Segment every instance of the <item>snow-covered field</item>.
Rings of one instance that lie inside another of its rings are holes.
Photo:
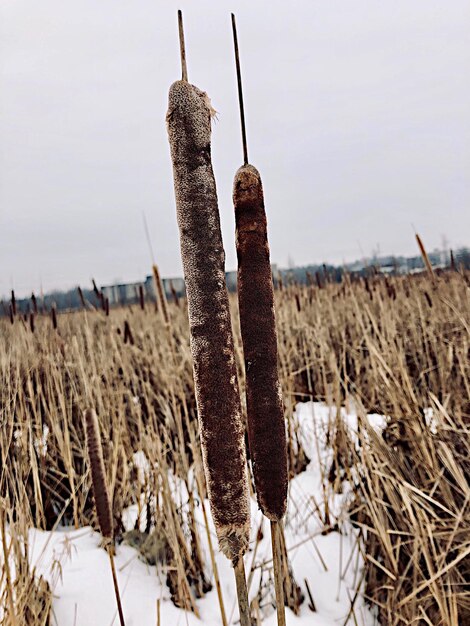
[[[322,475],[321,467],[327,475],[330,465],[330,454],[324,441],[328,424],[335,418],[335,410],[318,403],[297,404],[296,411],[303,445],[311,461],[306,470],[291,481],[288,512],[285,524],[286,541],[295,578],[306,598],[297,617],[287,609],[287,623],[292,626],[340,626],[348,624],[371,626],[375,623],[373,614],[365,604],[360,593],[355,598],[356,590],[360,585],[363,559],[359,549],[356,532],[346,518],[345,505],[349,495],[348,485],[343,485],[342,494],[333,494]],[[33,529],[29,534],[31,565],[50,582],[53,592],[54,623],[58,626],[110,626],[118,623],[114,593],[107,554],[100,546],[101,536],[88,527],[77,530],[61,529],[54,532],[45,532]],[[160,622],[163,626],[194,625],[202,623],[209,626],[222,624],[215,588],[197,603],[201,619],[174,606],[170,599],[164,573],[142,562],[135,548],[122,544],[117,547],[116,565],[127,626],[157,626],[157,600],[160,600]],[[271,554],[269,524],[265,521],[263,538],[258,545],[253,564],[253,550],[246,555],[245,564],[248,576],[251,566],[255,568],[250,590],[250,599],[256,595],[260,587],[261,572],[268,578]],[[234,579],[230,564],[221,553],[217,558],[226,610],[230,625],[238,622]],[[325,496],[329,501],[331,527],[337,523],[340,530],[322,534]],[[263,518],[252,501],[252,530],[253,544]],[[275,610],[268,607],[262,622],[268,626],[277,624]],[[344,413],[344,420],[348,428],[355,429],[356,416]],[[307,580],[317,612],[310,610],[305,581]],[[130,509],[126,518],[131,527],[135,511]],[[371,422],[380,424],[380,416],[371,416]],[[207,564],[211,561],[205,543]],[[203,530],[200,538],[206,539]]]

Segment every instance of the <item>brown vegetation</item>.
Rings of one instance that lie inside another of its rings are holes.
[[[345,477],[354,485],[356,497],[350,514],[363,531],[364,549],[367,555],[365,579],[368,598],[379,607],[382,624],[465,624],[469,614],[469,466],[470,378],[469,374],[470,320],[469,276],[450,271],[432,281],[426,276],[391,278],[386,281],[380,276],[357,280],[347,277],[337,285],[320,278],[306,287],[285,282],[276,294],[280,373],[286,406],[289,473],[301,472],[306,462],[291,409],[297,400],[315,399],[338,405],[354,400],[362,416],[371,411],[388,416],[384,435],[372,431],[362,418],[356,443],[348,442],[338,424],[329,439],[335,452],[330,478],[335,489]],[[109,317],[99,310],[58,315],[57,331],[53,331],[48,315],[35,315],[35,333],[19,318],[11,326],[8,317],[0,318],[0,422],[0,495],[7,526],[15,529],[15,541],[26,537],[27,527],[53,528],[56,523],[82,525],[94,523],[82,414],[84,407],[94,406],[99,416],[108,485],[111,493],[114,533],[119,541],[123,536],[122,511],[134,502],[147,526],[142,538],[159,537],[158,557],[166,571],[175,604],[197,612],[197,599],[209,589],[198,527],[191,512],[205,491],[201,465],[186,308],[168,304],[169,325],[149,307],[111,309]],[[28,619],[29,625],[45,624],[51,600],[43,583],[31,577],[23,551],[9,550],[19,579],[0,583],[0,605],[6,610],[8,626],[27,608],[41,617]],[[177,506],[168,477],[171,472],[183,480],[190,498],[187,512]],[[241,341],[235,317],[235,350],[239,380],[244,390]],[[154,471],[140,476],[133,454],[142,450]],[[123,341],[124,321],[132,329],[133,343]]]

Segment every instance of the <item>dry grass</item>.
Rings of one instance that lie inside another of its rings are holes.
[[[363,418],[355,446],[339,435],[331,437],[336,460],[329,477],[334,482],[347,477],[355,484],[354,519],[362,526],[367,560],[365,573],[368,597],[380,607],[382,624],[465,624],[469,617],[469,513],[470,331],[469,277],[455,272],[430,279],[426,276],[352,281],[348,277],[340,284],[284,285],[276,291],[281,381],[286,401],[290,474],[301,471],[306,463],[292,412],[294,401],[314,399],[338,405],[354,400],[364,418],[367,411],[388,415],[388,424],[382,436],[371,430]],[[83,408],[93,406],[99,416],[116,538],[123,536],[122,511],[131,504],[137,504],[147,525],[142,541],[152,532],[158,539],[158,555],[175,603],[197,613],[197,599],[210,588],[206,575],[211,563],[204,563],[199,532],[207,532],[195,524],[193,511],[205,489],[200,457],[185,307],[168,303],[168,325],[151,306],[110,310],[109,318],[102,310],[57,315],[57,331],[48,317],[37,315],[32,333],[29,320],[0,318],[0,424],[0,493],[9,526],[52,528],[58,522],[78,526],[95,523],[82,417]],[[2,575],[0,605],[6,612],[1,624],[13,625],[10,599],[20,617],[23,606],[50,607],[50,595],[27,569],[24,552],[9,549],[15,565],[10,586]],[[188,509],[180,508],[168,478],[171,471],[183,480],[188,494]],[[133,454],[141,449],[156,471],[144,472],[134,462]],[[235,318],[237,366],[244,387],[238,323]],[[44,612],[27,621],[28,625],[47,624]],[[433,408],[432,424],[427,417]]]

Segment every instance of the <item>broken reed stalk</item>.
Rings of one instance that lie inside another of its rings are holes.
[[[169,323],[169,319],[167,303],[166,296],[163,287],[158,267],[156,264],[153,264],[152,268],[156,290],[156,299],[159,301],[163,316],[165,324],[168,325]]]
[[[82,308],[86,310],[86,304],[83,292],[80,286],[77,287],[77,288]]]
[[[243,556],[240,556],[238,560],[233,564],[234,568],[239,609],[240,619],[240,626],[251,626],[251,621],[249,607],[248,591],[246,583],[246,578],[244,566]]]
[[[283,578],[282,574],[283,570],[283,564],[281,546],[281,540],[280,533],[282,532],[282,528],[279,522],[270,520],[271,530],[272,552],[273,557],[274,577],[276,604],[278,626],[285,626],[286,622],[285,613],[285,604]]]
[[[238,263],[238,295],[241,332],[245,364],[247,416],[249,444],[258,503],[264,515],[271,520],[271,527],[278,624],[283,626],[285,622],[282,565],[279,535],[282,531],[279,523],[285,514],[287,503],[288,473],[286,431],[281,385],[279,379],[277,337],[274,308],[274,293],[262,183],[259,172],[247,162],[247,153],[241,83],[241,77],[235,17],[232,13],[232,22],[241,114],[245,164],[236,172],[233,188],[233,196],[236,224],[236,243]]]
[[[180,304],[178,295],[175,288],[172,280],[170,280],[170,287],[173,299],[174,304],[179,308]]]
[[[212,167],[210,145],[212,108],[207,94],[187,82],[186,60],[181,12],[178,12],[183,80],[177,81],[170,86],[167,125],[173,168],[175,193],[181,252],[186,286],[194,383],[200,428],[202,455],[210,505],[221,550],[234,564],[241,620],[249,623],[248,606],[244,599],[241,581],[244,554],[248,548],[250,526],[248,485],[243,423],[234,352],[234,344],[224,266],[225,257],[221,233],[216,186]]]
[[[423,243],[419,235],[416,233],[415,235],[417,243],[427,270],[431,279],[434,281],[435,277],[433,269]]]
[[[1,542],[4,564],[5,580],[10,616],[12,626],[17,626],[18,622],[15,609],[14,602],[13,588],[12,583],[10,565],[10,551],[7,545],[6,520],[6,511],[2,504],[0,511],[0,526]]]
[[[106,482],[106,475],[100,434],[98,421],[96,413],[93,409],[86,409],[84,415],[86,430],[86,443],[90,466],[95,506],[102,536],[106,539],[106,549],[109,557],[119,617],[121,626],[125,625],[114,561],[114,544],[113,546],[114,535],[111,503]]]
[[[222,626],[228,626],[220,581],[217,563],[215,557],[209,525],[206,507],[204,499],[202,495],[204,493],[198,477],[199,472],[197,470],[196,475],[196,479],[199,493],[201,494],[201,506],[203,514],[207,540],[214,577],[215,584],[218,598],[219,606],[221,614]]]

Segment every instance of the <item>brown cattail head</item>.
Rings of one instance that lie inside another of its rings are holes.
[[[51,311],[51,317],[52,325],[54,330],[57,330],[57,320],[56,305],[54,304],[52,304]]]
[[[450,269],[455,272],[456,270],[456,266],[454,254],[452,248],[450,251]]]
[[[130,326],[129,322],[126,319],[124,322],[124,341],[125,345],[129,340],[129,344],[134,345],[134,340],[132,332]]]
[[[144,290],[142,285],[139,285],[138,289],[139,293],[139,302],[141,310],[145,310],[145,301]]]
[[[210,140],[212,108],[207,94],[185,81],[177,81],[170,87],[167,123],[173,167],[177,214],[180,233],[181,252],[186,285],[195,388],[200,426],[202,453],[211,509],[221,550],[235,563],[247,549],[249,537],[249,503],[244,434],[227,289],[225,282],[224,264],[225,256],[222,241],[215,180],[212,168]]]
[[[35,319],[34,312],[31,311],[29,314],[29,319],[30,329],[33,334],[35,330]]]
[[[422,241],[419,235],[416,232],[416,240],[422,256],[424,262],[427,270],[429,274],[430,278],[434,280],[434,272],[428,256],[426,250]]]
[[[166,296],[163,287],[158,267],[155,263],[152,267],[156,289],[157,296],[157,300],[160,304],[161,309],[165,324],[169,324],[169,318],[168,313]]]
[[[95,504],[99,524],[102,535],[106,538],[112,540],[113,536],[112,510],[106,482],[106,475],[98,421],[96,413],[93,409],[87,409],[84,413],[85,424],[86,428],[86,442],[90,466]]]
[[[92,278],[92,284],[93,290],[98,300],[100,300],[100,290],[99,290],[95,281],[96,280]]]
[[[86,309],[86,304],[82,289],[81,288],[79,285],[77,288],[82,308]]]
[[[33,307],[34,314],[37,315],[38,313],[38,309],[36,295],[35,297],[34,291],[31,296],[32,303]]]
[[[11,307],[13,316],[17,315],[16,299],[14,290],[12,290],[11,293]]]
[[[238,296],[246,375],[246,387],[249,442],[258,502],[264,514],[273,521],[279,521],[286,512],[288,477],[286,435],[282,395],[278,373],[278,357],[274,307],[273,283],[267,234],[267,227],[262,184],[259,172],[251,165],[245,165],[238,170],[235,176],[233,194],[236,223],[236,239],[238,263]]]

